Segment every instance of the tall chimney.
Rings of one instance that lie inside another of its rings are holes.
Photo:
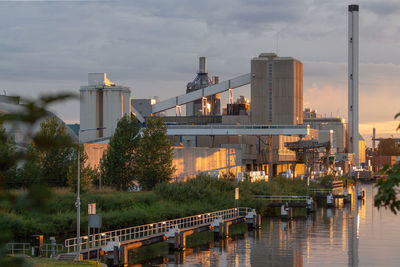
[[[349,148],[349,152],[355,153],[355,162],[357,167],[359,164],[359,103],[358,99],[359,93],[358,83],[359,65],[359,5],[349,5],[348,8],[348,118]]]
[[[199,70],[198,74],[206,74],[207,72],[207,64],[206,57],[199,57]]]

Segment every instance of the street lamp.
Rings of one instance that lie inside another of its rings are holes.
[[[78,140],[77,157],[77,161],[78,167],[77,172],[78,170],[77,177],[77,182],[78,180],[77,187],[77,198],[76,202],[77,212],[77,261],[81,260],[80,259],[80,156],[79,152],[80,144],[80,134],[84,132],[96,130],[101,130],[106,128],[104,127],[100,127],[102,128],[96,128],[79,130],[78,133]]]

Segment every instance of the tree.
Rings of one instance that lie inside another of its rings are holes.
[[[374,199],[374,205],[379,208],[382,207],[389,208],[395,215],[400,209],[400,201],[397,197],[400,192],[399,188],[400,182],[400,163],[396,163],[392,168],[386,167],[382,171],[388,175],[388,178],[385,180],[380,180],[377,184],[378,191]],[[397,113],[394,118],[400,117],[400,113]],[[396,130],[400,130],[400,123],[399,125]]]
[[[76,150],[75,146],[55,145],[58,144],[69,144],[73,142],[71,137],[66,132],[66,126],[55,117],[47,117],[44,122],[41,123],[41,129],[36,135],[34,141],[34,148],[37,152],[38,156],[37,160],[40,164],[41,180],[49,186],[60,186],[62,187],[67,186],[67,176],[69,168],[73,163],[74,155],[76,154]],[[57,140],[51,147],[42,148],[39,144],[46,141],[44,140]]]
[[[97,176],[97,172],[89,166],[85,166],[88,158],[87,154],[83,151],[83,146],[80,146],[79,150],[80,158],[80,191],[82,192],[86,192],[89,188],[92,182],[96,177]],[[68,171],[67,178],[68,176],[68,185],[72,191],[76,193],[77,191],[77,156],[75,152],[73,159],[72,160],[72,164],[69,166]]]
[[[141,126],[134,115],[129,116],[125,115],[118,122],[114,135],[111,137],[109,147],[105,152],[103,156],[100,168],[104,184],[117,188],[119,190],[126,190],[136,178],[137,171],[136,164],[134,159],[136,150],[138,146],[140,137],[139,136],[139,131]]]
[[[391,156],[400,155],[400,149],[397,143],[391,138],[385,138],[387,139],[383,139],[379,142],[377,155],[387,156]]]
[[[14,140],[10,137],[6,136],[4,128],[0,129],[2,138],[0,138],[0,164],[3,164],[0,167],[0,181],[3,181],[10,188],[19,188],[18,183],[19,184],[16,180],[16,165],[14,161],[10,160],[14,155],[16,150],[16,146]]]
[[[7,183],[2,179],[0,179],[0,203],[2,208],[0,210],[0,229],[2,229],[0,236],[0,266],[24,266],[24,259],[17,257],[6,257],[7,252],[6,243],[16,239],[13,232],[10,229],[10,222],[1,213],[9,212],[14,209],[29,209],[37,212],[38,215],[42,215],[51,196],[49,191],[44,186],[36,185],[28,188],[28,193],[19,201],[15,202],[15,196],[9,190]],[[24,140],[35,140],[33,133],[33,129],[37,122],[48,115],[47,109],[49,105],[59,101],[63,101],[73,96],[67,93],[65,94],[49,95],[40,97],[38,100],[31,100],[25,99],[21,108],[14,112],[6,113],[0,113],[0,125],[7,123],[14,124],[20,124],[26,126],[26,130],[24,136]],[[0,157],[0,172],[3,173],[7,171],[18,163],[29,158],[28,152],[23,150],[14,150],[5,157]],[[68,146],[71,144],[65,143],[61,143],[59,139],[53,139],[51,138],[47,140],[38,138],[36,139],[38,148],[43,149],[50,148],[56,146]],[[2,143],[10,137],[4,131],[0,131],[0,139]]]
[[[171,145],[166,134],[167,128],[162,118],[157,118],[153,117],[146,120],[146,127],[143,131],[143,136],[140,141],[140,145],[138,146],[135,159],[137,163],[138,181],[141,187],[146,190],[151,190],[157,183],[169,181],[175,170],[172,165],[173,153]]]

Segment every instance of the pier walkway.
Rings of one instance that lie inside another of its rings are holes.
[[[171,249],[182,250],[186,248],[186,237],[193,234],[205,231],[213,231],[215,237],[225,237],[229,235],[229,226],[236,223],[246,222],[249,228],[259,228],[261,225],[261,216],[257,214],[254,209],[242,207],[206,213],[177,219],[164,221],[110,231],[95,234],[88,236],[82,236],[78,242],[76,238],[65,239],[65,246],[69,254],[76,254],[79,246],[80,252],[82,258],[95,258],[98,254],[102,255],[107,254],[113,254],[113,260],[115,265],[123,265],[127,264],[128,250],[164,241],[169,243]]]

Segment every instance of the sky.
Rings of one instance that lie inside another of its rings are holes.
[[[131,87],[133,98],[149,98],[157,95],[161,100],[184,93],[187,83],[195,78],[199,56],[207,56],[209,75],[219,75],[221,80],[229,79],[250,72],[250,60],[263,52],[274,52],[281,56],[290,56],[302,61],[304,72],[304,107],[314,108],[322,115],[347,118],[347,42],[348,18],[347,5],[360,4],[360,132],[366,140],[371,138],[373,126],[377,128],[377,133],[385,137],[391,136],[400,137],[394,115],[400,111],[400,95],[400,0],[367,0],[356,2],[336,0],[212,0],[194,1],[185,0],[83,1],[0,1],[0,94],[36,97],[42,94],[69,91],[78,93],[79,87],[87,84],[87,72],[106,72],[109,79],[115,83]],[[67,123],[79,122],[79,101],[71,101],[51,107]],[[235,98],[242,94],[249,96],[249,87],[235,91]]]

